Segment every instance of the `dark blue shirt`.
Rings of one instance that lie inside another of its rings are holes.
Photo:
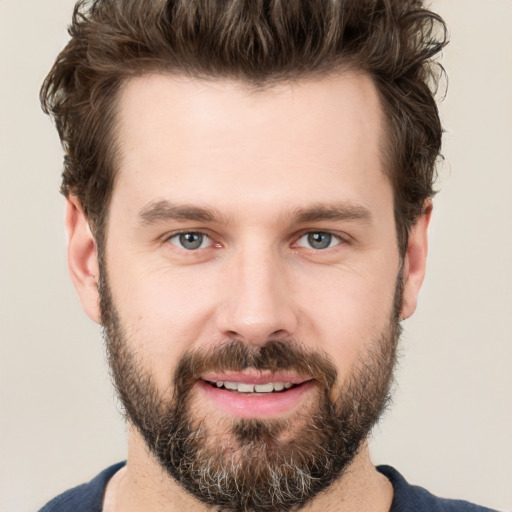
[[[411,485],[393,468],[389,466],[380,466],[376,468],[391,481],[394,489],[394,496],[390,512],[497,512],[463,501],[437,498],[423,488]],[[63,493],[55,498],[42,508],[39,512],[101,512],[105,488],[110,478],[126,463],[122,462],[106,469],[88,483],[78,486]]]

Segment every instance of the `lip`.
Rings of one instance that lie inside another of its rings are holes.
[[[275,418],[289,413],[298,407],[303,401],[305,396],[313,391],[316,385],[314,381],[301,379],[302,381],[295,383],[290,380],[281,380],[282,374],[272,374],[270,380],[268,374],[264,379],[257,382],[253,380],[243,380],[232,378],[235,374],[223,373],[221,378],[215,380],[227,380],[231,377],[234,381],[244,383],[291,382],[299,385],[283,392],[262,394],[246,394],[213,387],[202,380],[197,381],[198,387],[210,402],[229,415],[241,418]],[[204,379],[210,381],[205,374]],[[299,379],[295,375],[295,380]]]
[[[269,372],[262,372],[251,370],[253,371],[235,372],[211,373],[202,375],[200,379],[214,383],[220,381],[224,382],[226,381],[237,382],[247,384],[265,384],[271,382],[289,382],[292,384],[299,385],[311,380],[311,377],[300,376],[293,372],[283,372],[283,371],[275,373]]]

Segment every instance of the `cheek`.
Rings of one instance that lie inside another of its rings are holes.
[[[145,270],[141,265],[130,265],[130,272],[126,273],[121,265],[109,271],[109,281],[114,303],[131,350],[139,354],[146,368],[150,368],[158,385],[166,387],[169,383],[169,376],[181,356],[200,342],[212,340],[215,334],[211,320],[216,308],[215,290],[217,288],[214,277],[204,272],[195,274],[188,271],[170,271],[165,268],[153,268]]]
[[[217,330],[216,316],[227,301],[234,301],[236,286],[232,291],[230,265],[223,263],[176,267],[131,250],[116,250],[109,259],[109,281],[114,302],[130,348],[138,354],[146,369],[150,369],[161,390],[167,387],[177,362],[185,352],[195,347],[206,347],[222,341],[222,335]],[[279,299],[287,301],[287,306],[297,317],[297,331],[290,334],[311,349],[324,351],[332,358],[341,373],[349,372],[355,361],[381,333],[388,324],[392,310],[397,269],[396,259],[381,252],[357,260],[353,265],[327,267],[319,265],[283,265],[285,294],[280,290]]]
[[[330,356],[341,373],[350,371],[359,356],[366,353],[388,327],[393,311],[396,281],[396,267],[392,263],[387,271],[375,268],[363,272],[341,271],[335,272],[322,283],[305,287],[308,291],[301,299],[302,306],[301,311],[304,343],[311,338],[316,339],[317,348],[326,352]]]

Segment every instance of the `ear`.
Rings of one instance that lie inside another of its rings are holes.
[[[426,203],[422,213],[415,224],[410,230],[408,242],[408,246],[404,262],[404,283],[403,298],[401,316],[402,320],[409,318],[415,311],[417,304],[417,298],[425,275],[427,254],[428,250],[428,228],[432,211],[432,203],[429,199]]]
[[[86,313],[93,321],[100,323],[99,295],[98,290],[99,268],[96,244],[85,215],[78,200],[74,195],[67,198],[65,222],[68,240],[68,265],[72,281],[77,291],[83,308]]]

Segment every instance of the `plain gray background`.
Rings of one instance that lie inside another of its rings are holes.
[[[512,30],[512,0],[439,0],[432,5],[450,25],[451,42],[442,59],[451,77],[448,97],[441,108],[446,131],[443,166],[435,205],[427,276],[416,315],[405,324],[394,405],[374,432],[372,446],[375,462],[395,465],[411,482],[420,484],[440,495],[465,498],[503,510],[512,510]],[[1,252],[0,275],[0,511],[34,511],[54,495],[95,475],[100,469],[125,457],[125,432],[103,360],[100,330],[83,314],[67,274],[63,222],[63,198],[58,194],[62,155],[55,129],[39,110],[38,89],[57,54],[67,40],[66,30],[74,2],[70,0],[0,0],[0,248]]]

